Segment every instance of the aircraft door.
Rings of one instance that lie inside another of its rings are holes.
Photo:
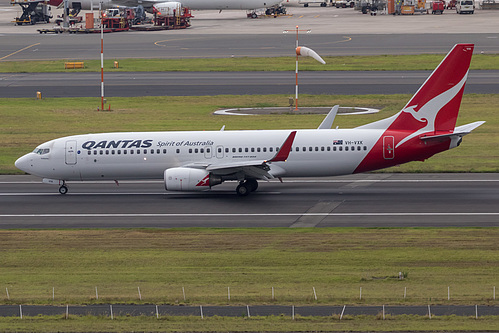
[[[71,141],[66,141],[65,152],[65,163],[68,165],[75,165],[77,162],[77,155],[76,151],[77,147],[77,142],[74,140],[69,140]]]
[[[210,146],[206,146],[204,150],[204,154],[206,159],[211,159],[212,155],[212,147]]]
[[[394,159],[394,137],[392,136],[384,136],[383,139],[383,155],[384,159]]]
[[[223,146],[217,146],[216,149],[216,157],[220,159],[224,157],[224,150]]]

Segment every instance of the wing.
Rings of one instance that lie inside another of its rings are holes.
[[[276,177],[284,171],[283,169],[275,165],[270,165],[275,162],[285,162],[287,159],[291,150],[294,139],[296,135],[296,131],[292,131],[288,136],[280,148],[270,160],[260,160],[240,161],[220,164],[212,163],[193,163],[183,166],[186,167],[203,169],[217,175],[234,175],[239,180],[250,178],[268,180]]]

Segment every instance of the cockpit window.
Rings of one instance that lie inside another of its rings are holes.
[[[50,151],[50,149],[48,148],[36,148],[33,152],[36,154],[40,155],[44,155],[49,153]]]

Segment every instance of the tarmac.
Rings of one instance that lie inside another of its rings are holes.
[[[308,7],[287,7],[288,15],[275,18],[263,16],[257,19],[247,19],[245,10],[228,10],[220,12],[216,10],[193,11],[192,26],[187,29],[168,31],[128,32],[138,34],[152,34],[172,36],[182,36],[194,34],[230,34],[234,35],[247,34],[265,34],[286,33],[295,34],[296,25],[310,30],[314,34],[361,34],[368,33],[373,35],[382,34],[422,34],[445,33],[452,34],[475,33],[499,33],[499,10],[482,10],[478,8],[473,15],[458,15],[455,10],[445,10],[442,15],[421,14],[392,16],[380,13],[376,16],[364,15],[359,11],[349,8],[321,7],[312,5]],[[37,29],[49,29],[54,27],[54,23],[17,26],[11,21],[22,13],[20,6],[12,6],[8,0],[0,0],[0,35],[5,34],[38,34]],[[52,8],[54,18],[62,13],[62,9]],[[84,17],[85,10],[79,14]]]

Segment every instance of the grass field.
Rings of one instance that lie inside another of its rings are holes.
[[[290,57],[258,58],[251,57],[212,59],[208,58],[196,59],[111,59],[105,60],[104,65],[105,70],[111,72],[160,71],[295,71],[295,57],[291,52]],[[418,56],[410,55],[356,56],[324,57],[327,65],[323,65],[310,58],[300,58],[300,71],[342,71],[347,70],[362,71],[389,70],[393,71],[400,70],[433,70],[446,54],[423,54]],[[8,73],[59,72],[95,72],[100,71],[100,60],[85,60],[85,69],[64,69],[64,61],[83,61],[79,59],[69,59],[67,60],[45,61],[0,61],[0,72]],[[478,54],[473,56],[470,70],[499,69],[499,55],[495,54],[488,55]],[[114,61],[119,61],[119,68],[114,68]]]
[[[0,230],[0,289],[8,288],[10,300],[4,294],[0,299],[2,304],[68,304],[103,303],[199,304],[295,304],[368,304],[372,305],[391,304],[482,304],[497,305],[497,300],[493,300],[493,286],[499,286],[499,228],[385,229],[340,228],[330,229],[253,229],[111,230]],[[399,272],[407,273],[407,279],[397,279]],[[142,301],[138,299],[137,286],[141,289]],[[271,288],[275,287],[275,301],[271,297]],[[451,299],[447,300],[447,287],[451,290]],[[185,287],[186,300],[182,299],[182,287]],[[316,290],[318,301],[313,298],[313,286]],[[231,292],[230,303],[227,297],[227,286]],[[55,301],[52,300],[52,288],[55,288]],[[98,286],[99,298],[94,295]],[[402,296],[407,287],[407,298]],[[362,286],[362,299],[358,298]]]
[[[32,150],[40,143],[59,137],[76,134],[119,131],[219,130],[225,124],[226,130],[316,128],[325,116],[308,114],[298,115],[291,113],[282,115],[240,116],[216,116],[212,114],[215,110],[224,108],[279,106],[288,106],[288,95],[241,96],[225,96],[108,98],[113,111],[109,112],[96,111],[100,104],[100,99],[96,98],[18,99],[0,99],[0,174],[17,174],[21,172],[14,167],[15,159]],[[425,162],[415,162],[388,169],[392,172],[499,172],[499,134],[497,130],[499,123],[499,95],[483,95],[469,94],[464,96],[457,125],[483,120],[488,122],[466,137],[460,147],[435,156]],[[343,128],[351,128],[393,115],[403,107],[410,97],[409,95],[361,95],[357,96],[309,95],[300,95],[301,106],[331,106],[337,104],[344,106],[372,107],[382,109],[378,114],[353,116],[338,116],[334,125]]]

